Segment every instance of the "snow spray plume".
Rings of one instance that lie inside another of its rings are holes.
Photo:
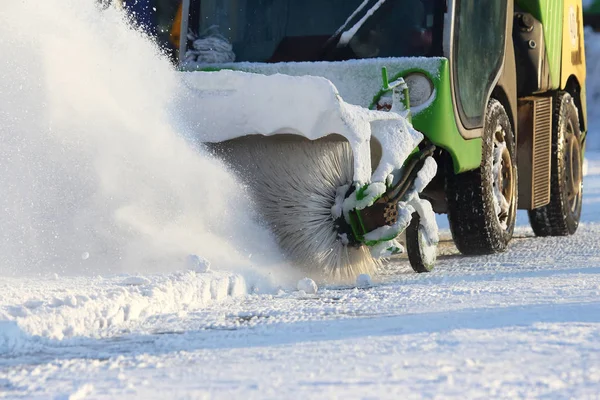
[[[195,253],[211,261],[214,267],[263,276],[282,270],[282,260],[270,234],[256,223],[248,201],[235,179],[223,166],[200,149],[191,149],[185,140],[171,101],[182,93],[177,74],[149,40],[130,29],[116,9],[100,11],[93,1],[67,0],[26,1],[5,1],[0,18],[0,148],[0,274],[99,273],[128,271],[159,272],[180,269],[187,254]]]

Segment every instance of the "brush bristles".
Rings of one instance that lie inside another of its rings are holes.
[[[352,182],[352,151],[348,141],[324,139],[315,141],[286,139],[275,137],[252,136],[217,144],[217,151],[241,176],[251,189],[261,216],[270,227],[288,259],[318,279],[348,281],[363,273],[372,274],[378,266],[367,247],[350,247],[343,244],[336,229],[331,210],[334,203],[337,188]]]

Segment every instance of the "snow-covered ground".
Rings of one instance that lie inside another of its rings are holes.
[[[172,72],[144,40],[132,34],[109,12],[99,20],[94,9],[74,0],[59,2],[12,2],[0,17],[0,180],[0,370],[0,397],[29,399],[198,398],[567,398],[597,398],[600,386],[600,163],[597,98],[600,94],[598,75],[590,74],[590,135],[582,223],[576,235],[564,238],[534,238],[522,214],[509,252],[489,257],[459,257],[444,228],[437,269],[429,274],[414,275],[405,259],[398,257],[384,267],[368,287],[325,286],[314,295],[296,291],[285,281],[298,281],[279,258],[268,233],[253,221],[251,204],[222,165],[204,153],[193,151],[177,134],[185,129],[173,116],[169,99],[176,91]],[[600,49],[587,54],[591,66],[597,66]],[[213,262],[210,266],[203,259],[185,259],[188,253],[201,254]]]
[[[592,152],[585,187],[583,223],[574,237],[539,239],[525,226],[520,226],[509,252],[497,256],[461,258],[449,242],[443,243],[439,264],[433,273],[416,275],[401,258],[388,264],[369,288],[324,287],[315,295],[282,290],[276,293],[243,295],[243,282],[226,274],[186,272],[159,275],[80,278],[1,278],[0,309],[4,320],[0,325],[0,388],[6,397],[35,398],[108,398],[206,398],[514,398],[518,397],[595,398],[600,387],[600,154]]]

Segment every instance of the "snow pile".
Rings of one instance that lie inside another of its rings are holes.
[[[408,58],[379,58],[350,60],[338,62],[297,62],[275,63],[257,63],[241,62],[216,65],[217,67],[267,75],[283,74],[293,76],[305,76],[310,75],[322,77],[332,82],[345,102],[366,107],[370,107],[374,96],[382,89],[382,67],[387,67],[389,78],[393,78],[402,71],[411,70],[421,70],[433,77],[438,77],[446,59],[435,57],[410,57]],[[208,68],[214,68],[215,64],[188,63],[183,66],[185,70],[193,71],[197,69]],[[435,92],[428,101],[422,105],[411,110],[414,115],[421,111],[431,101],[435,100]],[[407,82],[412,91],[414,82]]]
[[[3,60],[0,66],[0,204],[2,227],[0,234],[0,275],[61,273],[168,272],[181,269],[187,254],[199,254],[215,268],[240,272],[255,281],[262,276],[267,281],[282,279],[283,262],[269,233],[256,223],[250,202],[235,178],[201,148],[194,148],[183,138],[190,135],[173,101],[189,92],[180,85],[179,75],[146,38],[128,28],[116,10],[99,11],[94,2],[48,0],[41,2],[26,1],[6,2],[0,15],[0,50]],[[202,113],[202,119],[212,114]]]
[[[315,281],[307,277],[298,281],[297,286],[298,291],[305,292],[303,293],[310,294],[316,294],[318,290],[318,287]]]
[[[189,125],[194,129],[194,137],[201,142],[216,142],[252,134],[272,135],[282,133],[292,133],[311,139],[318,139],[334,133],[344,136],[352,147],[354,159],[354,181],[359,183],[384,182],[393,169],[398,169],[423,136],[413,128],[409,122],[398,114],[371,110],[345,102],[331,81],[318,76],[304,76],[300,77],[277,74],[269,76],[245,72],[224,70],[215,72],[205,72],[185,73],[183,78],[190,90],[178,105],[178,109],[185,110]],[[372,176],[370,146],[371,136],[382,144],[383,156],[379,166]],[[207,121],[207,114],[212,117]]]
[[[11,353],[18,353],[24,351],[30,338],[21,330],[15,321],[0,321],[0,355]]]
[[[205,307],[213,302],[243,296],[248,292],[245,280],[240,276],[227,273],[210,273],[200,274],[189,271],[170,274],[120,277],[105,279],[64,278],[59,281],[35,280],[26,280],[27,289],[18,289],[24,280],[2,279],[2,283],[6,285],[0,308],[0,353],[29,351],[36,341],[42,344],[49,339],[60,340],[77,337],[110,337],[123,335],[156,316],[173,314],[182,317],[186,314]],[[28,336],[40,337],[34,340]]]
[[[588,28],[585,34],[586,53],[587,75],[586,89],[588,112],[588,128],[589,132],[587,146],[587,150],[600,150],[600,58],[600,33],[595,32]]]

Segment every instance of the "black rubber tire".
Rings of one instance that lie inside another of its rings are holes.
[[[581,141],[581,135],[577,108],[570,94],[565,92],[558,92],[554,98],[554,107],[552,133],[551,173],[550,194],[550,203],[545,206],[529,211],[530,224],[536,236],[565,236],[574,234],[578,227],[581,214],[582,198],[582,185],[579,183],[579,191],[576,197],[576,201],[574,205],[569,198],[569,174],[567,168],[567,158],[569,153],[566,149],[569,122],[577,141]],[[580,153],[579,162],[580,173],[582,170],[583,155]]]
[[[406,237],[406,248],[411,267],[412,267],[415,272],[420,273],[431,272],[434,268],[437,255],[437,248],[436,251],[436,255],[428,260],[425,254],[423,254],[422,247],[422,241],[420,238],[420,232],[422,229],[420,222],[420,218],[419,214],[415,212],[412,216],[411,222],[405,231]]]
[[[507,114],[501,103],[495,99],[491,99],[487,106],[483,137],[482,152],[482,163],[478,169],[459,174],[454,174],[451,162],[447,163],[448,169],[446,184],[446,191],[449,222],[454,242],[460,252],[466,255],[477,255],[498,253],[506,250],[513,234],[516,217],[518,185],[516,163],[516,150],[513,130]],[[501,127],[504,133],[504,142],[510,158],[512,168],[507,168],[512,174],[512,192],[507,215],[502,217],[505,222],[502,226],[494,204],[494,183],[493,170],[495,139],[497,127]]]

